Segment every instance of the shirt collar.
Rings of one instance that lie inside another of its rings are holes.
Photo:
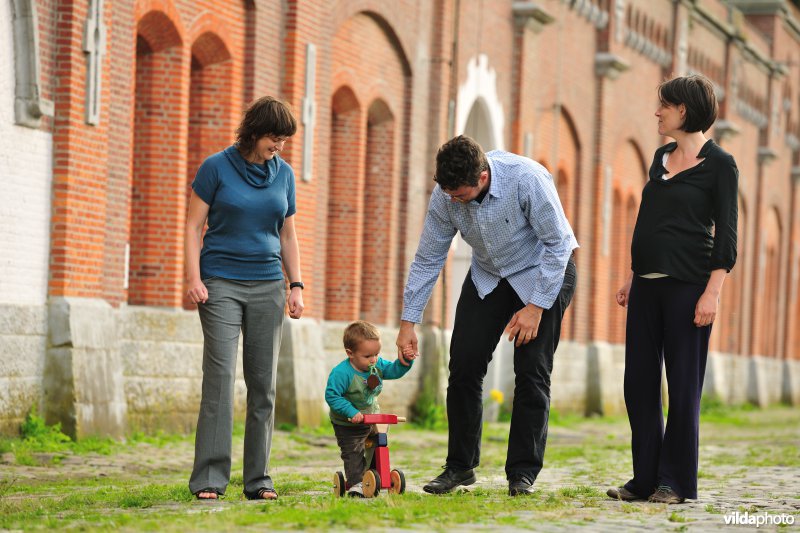
[[[705,158],[715,145],[713,139],[709,138],[703,145],[698,153],[697,158]],[[672,153],[677,147],[677,142],[673,141],[665,145],[662,153]]]
[[[500,181],[500,177],[499,173],[495,170],[492,159],[489,157],[487,157],[489,167],[490,175],[489,195],[498,198],[502,198],[502,189]]]

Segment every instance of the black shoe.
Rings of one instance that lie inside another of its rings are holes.
[[[530,495],[534,494],[533,483],[527,476],[520,476],[509,481],[509,496]]]
[[[475,483],[476,478],[472,469],[466,470],[457,470],[446,467],[444,472],[424,486],[423,490],[428,493],[435,494],[441,494],[448,493],[459,486],[466,486]]]

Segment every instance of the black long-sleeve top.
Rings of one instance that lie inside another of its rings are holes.
[[[738,183],[738,171],[734,158],[709,139],[700,150],[698,157],[702,162],[665,180],[662,176],[668,172],[662,163],[664,152],[674,152],[678,143],[669,143],[656,150],[649,172],[649,181],[645,186],[631,244],[632,270],[637,275],[660,273],[686,282],[706,284],[712,271],[723,268],[730,272],[735,263],[737,254]]]

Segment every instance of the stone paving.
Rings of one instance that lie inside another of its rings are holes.
[[[577,528],[587,531],[626,531],[663,530],[715,531],[720,529],[756,527],[752,525],[726,526],[725,515],[747,520],[749,516],[772,517],[782,516],[795,523],[785,528],[767,524],[758,530],[800,531],[800,468],[795,456],[791,466],[759,466],[749,461],[754,449],[778,443],[776,449],[796,455],[800,452],[800,417],[795,416],[764,439],[754,428],[716,426],[701,446],[701,474],[698,500],[675,506],[658,505],[642,502],[626,503],[603,499],[585,507],[580,499],[572,500],[574,506],[563,519],[544,518],[535,511],[515,512],[516,516],[534,530],[560,532]],[[112,455],[87,454],[81,455],[63,454],[52,464],[53,454],[38,454],[41,466],[17,465],[9,452],[0,457],[0,480],[33,487],[28,491],[8,494],[4,498],[30,498],[33,491],[38,496],[57,496],[48,487],[48,481],[68,479],[101,478],[147,483],[181,483],[188,478],[193,456],[193,444],[189,438],[156,446],[144,443],[124,447]],[[276,431],[271,472],[280,491],[281,480],[288,477],[320,480],[319,488],[306,493],[323,495],[328,492],[332,472],[341,469],[332,434]],[[559,489],[591,487],[601,490],[624,482],[629,474],[629,461],[614,459],[611,468],[593,458],[578,457],[545,465],[536,485],[541,491],[558,493]],[[445,433],[404,429],[390,436],[394,467],[397,456],[407,476],[408,491],[421,493],[421,487],[442,464],[447,438]],[[624,444],[627,428],[624,420],[609,425],[589,422],[567,427],[551,426],[548,450],[571,446],[588,446],[602,438]],[[493,490],[500,497],[506,485],[501,466],[505,445],[501,436],[505,427],[497,425],[489,436],[484,434],[485,465],[477,471],[479,481],[472,487]],[[241,436],[234,441],[234,474],[241,471]],[[492,530],[497,528],[481,525],[462,525],[448,530]],[[608,479],[610,471],[615,473],[615,479]],[[158,505],[147,512],[159,512]]]

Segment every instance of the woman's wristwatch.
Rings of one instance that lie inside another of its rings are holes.
[[[302,291],[304,288],[304,283],[300,281],[295,281],[297,282],[291,282],[289,285],[290,290],[296,287],[299,287]]]

